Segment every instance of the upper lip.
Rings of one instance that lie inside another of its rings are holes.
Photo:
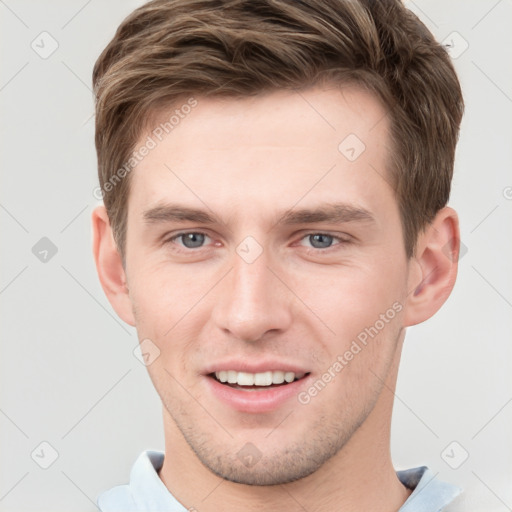
[[[260,373],[268,371],[279,371],[299,373],[308,373],[311,371],[300,365],[282,361],[275,359],[269,359],[257,361],[251,360],[231,359],[209,364],[210,365],[206,366],[203,373],[206,375],[221,371],[232,371],[252,373]]]

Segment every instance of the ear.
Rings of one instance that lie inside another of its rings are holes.
[[[456,213],[452,208],[446,207],[440,210],[433,221],[418,238],[415,254],[409,262],[409,275],[408,284],[410,292],[406,300],[405,317],[405,325],[410,326],[423,322],[435,314],[450,295],[456,280],[460,245],[460,238],[458,218]]]
[[[103,289],[110,303],[120,318],[130,325],[135,326],[135,322],[132,305],[127,284],[126,276],[121,257],[119,253],[115,242],[107,213],[104,206],[97,206],[92,213],[93,247],[93,253],[96,265],[98,276]]]

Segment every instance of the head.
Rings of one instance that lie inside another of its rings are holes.
[[[419,20],[398,1],[325,0],[321,2],[155,0],[128,16],[96,63],[93,76],[96,99],[96,143],[100,184],[105,205],[94,212],[94,251],[101,283],[114,309],[160,354],[147,368],[161,398],[168,427],[182,436],[204,465],[222,477],[247,484],[276,484],[308,476],[344,449],[373,414],[375,425],[390,418],[392,401],[384,398],[386,383],[393,385],[406,327],[430,318],[448,297],[456,277],[458,242],[457,214],[447,207],[457,138],[463,107],[460,87],[448,55]],[[228,370],[256,372],[288,370],[303,378],[290,385],[290,396],[272,407],[225,402],[214,372]],[[261,464],[246,465],[239,452],[256,447]]]

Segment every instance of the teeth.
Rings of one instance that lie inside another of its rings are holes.
[[[268,372],[254,374],[254,385],[259,386],[268,386],[272,384],[273,382],[273,373],[270,371],[266,371]]]
[[[239,372],[237,375],[237,383],[240,385],[244,385],[248,386],[250,385],[254,385],[254,380],[255,374],[252,374],[243,372]]]
[[[221,371],[215,372],[215,376],[220,382],[233,384],[237,384],[243,386],[269,386],[273,384],[281,384],[285,382],[290,383],[297,379],[301,378],[306,374],[302,373],[299,373],[279,371],[269,371],[257,373],[238,372],[231,370],[227,371]]]
[[[286,372],[284,375],[284,380],[288,383],[292,382],[294,380],[295,376],[296,375],[292,372]]]
[[[281,371],[274,371],[272,375],[272,380],[273,384],[280,384],[284,382],[285,378],[285,372]]]

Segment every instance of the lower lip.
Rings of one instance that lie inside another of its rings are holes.
[[[300,379],[288,384],[266,389],[252,390],[245,391],[221,383],[214,378],[209,376],[205,377],[207,385],[216,398],[238,411],[248,413],[259,413],[270,412],[276,410],[291,398],[296,398],[301,389],[306,385],[311,375],[310,374]]]

